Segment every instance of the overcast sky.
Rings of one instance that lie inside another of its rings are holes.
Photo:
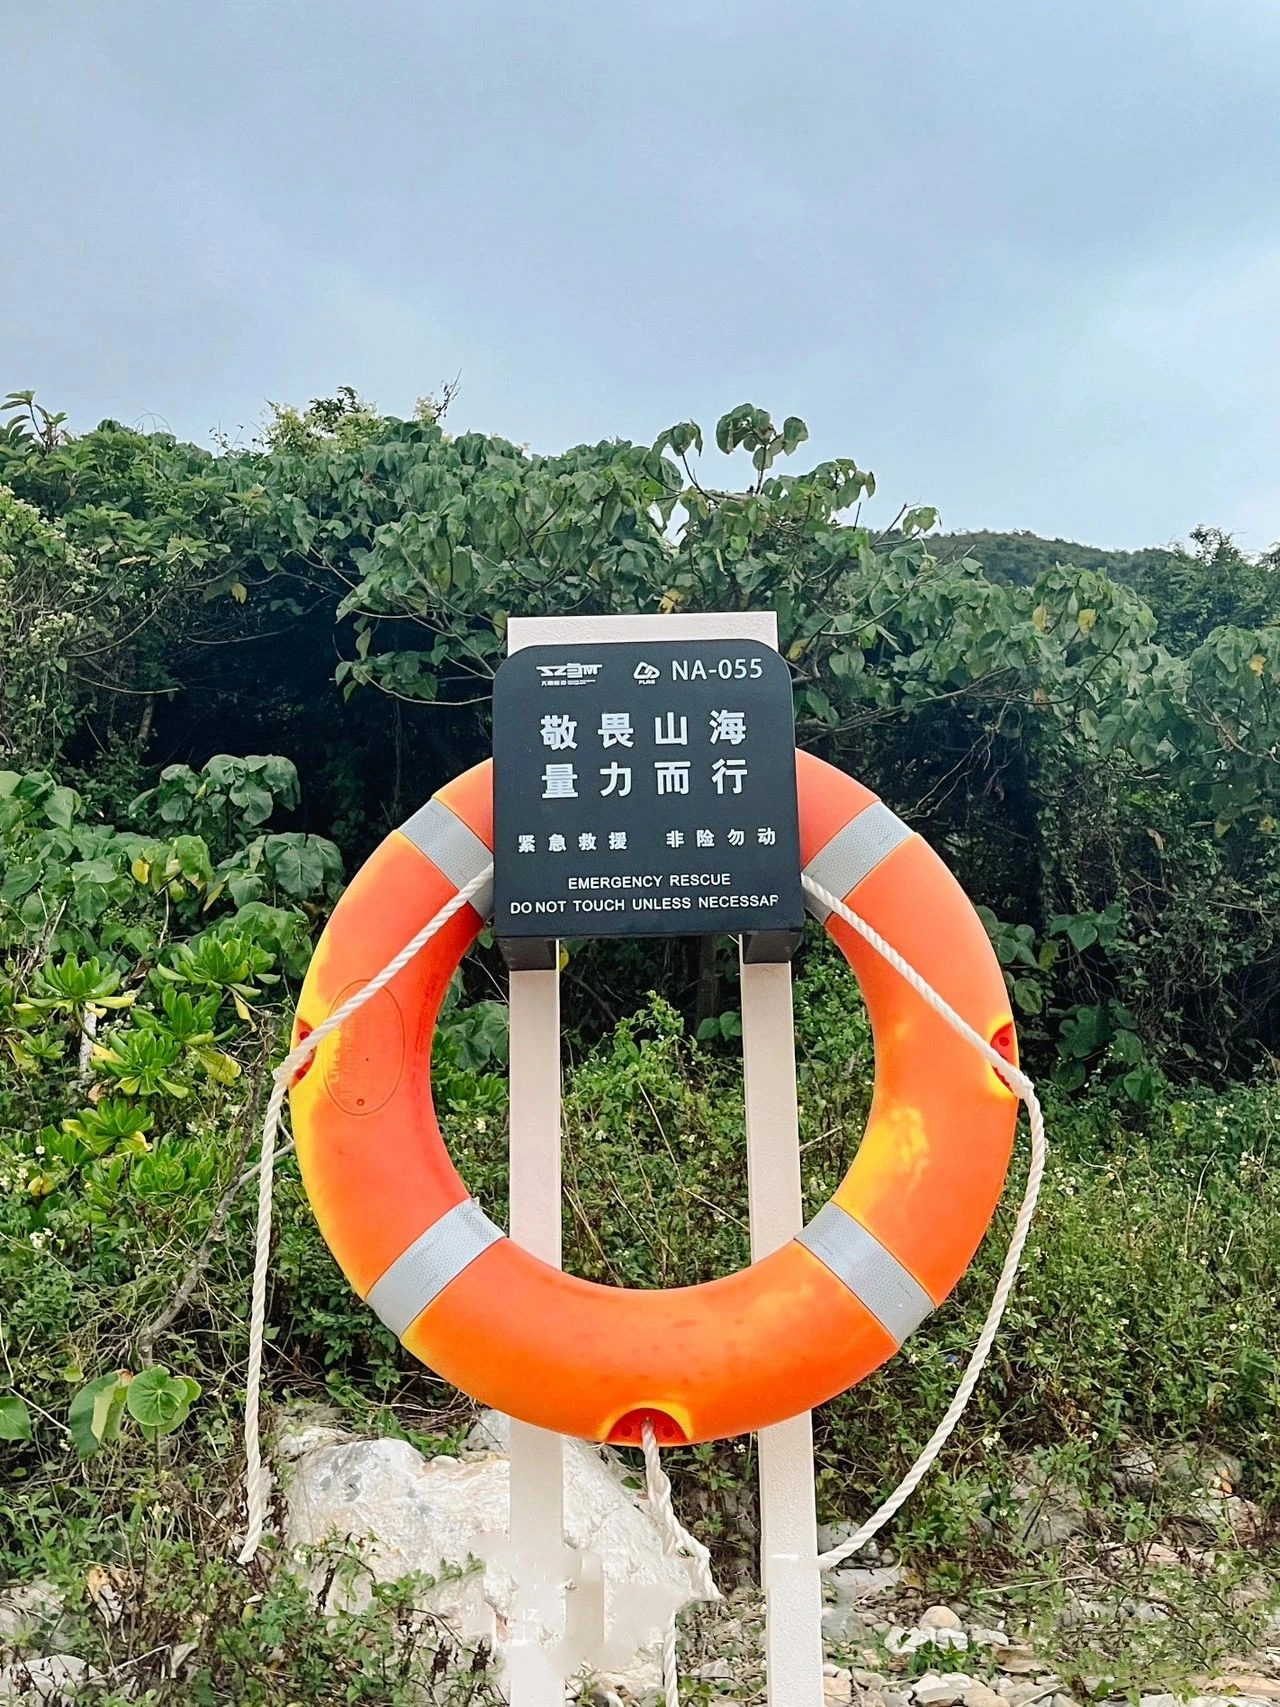
[[[1165,541],[1209,521],[1258,549],[1280,538],[1280,13],[1278,0],[673,0],[450,1],[0,0],[7,103],[0,159],[5,261],[0,283],[0,390],[30,386],[82,428],[108,415],[207,441],[215,428],[250,437],[268,399],[302,402],[349,383],[392,414],[461,373],[452,422],[551,450],[612,435],[649,440],[666,425],[750,401],[809,421],[813,457],[849,454],[878,473],[883,503],[936,502],[948,526],[1022,527],[1110,546]]]

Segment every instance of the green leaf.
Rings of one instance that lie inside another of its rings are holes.
[[[832,724],[837,721],[835,710],[830,700],[823,690],[815,686],[808,686],[803,690],[802,697],[806,707],[812,714],[825,723]]]
[[[1072,944],[1078,951],[1082,951],[1094,945],[1098,940],[1097,924],[1091,915],[1056,915],[1050,922],[1049,929],[1052,935],[1066,935]]]
[[[935,507],[926,505],[909,509],[902,518],[901,529],[903,534],[909,537],[927,532],[937,525],[938,513]]]
[[[1154,1099],[1157,1082],[1157,1076],[1150,1067],[1142,1067],[1131,1071],[1122,1078],[1121,1085],[1129,1099],[1141,1105],[1149,1105]]]
[[[262,781],[285,806],[291,808],[297,805],[300,797],[300,786],[297,770],[292,761],[279,755],[268,755],[249,760],[251,767],[259,766]]]
[[[80,1456],[86,1458],[117,1437],[129,1379],[121,1372],[115,1372],[98,1378],[81,1388],[71,1401],[67,1417],[69,1432]]]
[[[274,805],[273,796],[268,789],[252,781],[246,781],[230,790],[230,799],[240,810],[245,823],[251,827],[265,822],[271,815]]]
[[[697,423],[690,421],[678,423],[665,431],[656,442],[655,449],[660,453],[668,447],[678,456],[683,456],[692,448],[696,448],[700,453],[703,447],[701,430]]]
[[[187,1417],[192,1402],[199,1392],[199,1386],[188,1377],[175,1377],[162,1365],[141,1370],[129,1385],[126,1401],[128,1411],[149,1438],[156,1438],[174,1431]]]
[[[23,1442],[32,1438],[32,1426],[30,1412],[24,1400],[18,1396],[12,1395],[0,1396],[0,1441]]]
[[[229,754],[216,754],[207,761],[203,768],[203,774],[220,789],[230,789],[243,779],[245,772],[244,761]]]
[[[865,668],[865,659],[863,653],[855,648],[847,651],[832,651],[828,661],[832,674],[838,678],[847,680],[863,672]]]
[[[805,422],[800,417],[790,416],[783,421],[782,430],[783,449],[785,453],[790,454],[802,443],[809,439],[809,431]]]
[[[119,1384],[118,1380],[105,1386],[95,1394],[91,1416],[91,1427],[94,1437],[100,1441],[105,1440],[111,1427],[112,1413],[119,1395]]]
[[[239,1063],[232,1057],[223,1052],[213,1048],[200,1048],[195,1052],[206,1073],[218,1084],[227,1085],[235,1082],[241,1075],[242,1070]]]
[[[41,867],[34,862],[29,864],[15,864],[6,871],[0,883],[0,899],[11,902],[20,899],[37,887],[41,879]]]
[[[197,886],[202,886],[212,881],[214,873],[207,844],[200,835],[179,835],[172,840],[173,854],[183,878]]]
[[[1012,989],[1013,1001],[1027,1015],[1037,1015],[1043,1010],[1043,993],[1038,982],[1034,978],[1025,977],[1014,980]]]
[[[261,899],[265,892],[265,884],[263,878],[254,873],[240,873],[230,879],[227,886],[233,903],[238,907]]]
[[[1134,1066],[1141,1062],[1143,1057],[1142,1041],[1136,1033],[1123,1029],[1116,1032],[1111,1044],[1112,1055],[1116,1061],[1128,1066]]]
[[[313,838],[297,834],[285,834],[268,838],[264,848],[267,865],[280,888],[293,899],[307,899],[322,889],[326,874],[324,857]]]
[[[66,787],[57,787],[50,794],[44,805],[44,812],[48,821],[56,827],[63,830],[70,830],[80,805],[80,796],[73,789]]]

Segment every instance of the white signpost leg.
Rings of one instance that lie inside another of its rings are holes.
[[[818,1566],[811,1414],[806,1413],[760,1432],[761,1577],[766,1599],[766,1675],[769,1707],[820,1707],[823,1700],[822,1599]],[[791,965],[740,963],[752,1260],[758,1260],[787,1243],[803,1226],[791,972]]]
[[[557,1268],[562,1264],[561,1173],[561,1077],[559,972],[549,971],[511,972],[509,995],[510,1055],[510,1235],[515,1242]],[[554,1582],[563,1550],[563,1461],[560,1435],[511,1419],[509,1445],[510,1481],[510,1537],[523,1566],[517,1586],[523,1597],[511,1635],[508,1659],[511,1707],[564,1707],[564,1681],[539,1642],[539,1626],[548,1613],[545,1588],[538,1594],[536,1584]],[[563,1621],[563,1594],[551,1598],[557,1625]]]

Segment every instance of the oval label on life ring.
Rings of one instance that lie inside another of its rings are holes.
[[[405,1049],[403,1016],[391,991],[385,988],[361,1008],[323,1045],[325,1085],[332,1099],[345,1113],[355,1116],[369,1115],[384,1106],[398,1088],[403,1070]],[[355,980],[338,995],[335,1009],[357,992],[367,980]]]

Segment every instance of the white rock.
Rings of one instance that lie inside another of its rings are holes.
[[[893,1630],[885,1639],[885,1644],[891,1652],[901,1655],[908,1655],[927,1647],[935,1649],[962,1651],[969,1647],[969,1638],[963,1630],[926,1628],[916,1628],[909,1630]]]
[[[925,1610],[918,1620],[918,1628],[923,1630],[956,1631],[962,1629],[962,1621],[954,1609],[942,1604],[931,1606]]]
[[[1022,1511],[1021,1533],[1025,1546],[1034,1551],[1053,1550],[1088,1528],[1079,1491],[1064,1478],[1054,1478],[1041,1463],[1029,1456],[1016,1460],[1015,1473],[1009,1492]]]
[[[822,1634],[828,1644],[846,1647],[856,1642],[865,1641],[869,1635],[869,1627],[854,1604],[835,1604],[824,1608],[822,1614]]]
[[[1263,1513],[1255,1503],[1240,1496],[1237,1491],[1242,1472],[1241,1460],[1225,1455],[1197,1460],[1187,1449],[1173,1448],[1162,1455],[1156,1477],[1176,1507],[1175,1517],[1211,1542],[1224,1531],[1229,1531],[1238,1542],[1247,1544],[1260,1538],[1264,1523]]]
[[[845,1674],[823,1675],[823,1699],[833,1707],[837,1707],[852,1700],[852,1685],[849,1675],[846,1671]]]
[[[849,1604],[868,1603],[885,1597],[900,1585],[905,1574],[902,1567],[894,1565],[871,1568],[860,1567],[834,1570],[826,1577],[834,1593],[837,1604]]]
[[[968,1650],[970,1637],[961,1629],[945,1628],[927,1628],[916,1632],[923,1638],[923,1644],[927,1644],[937,1649],[960,1651]]]
[[[820,1524],[817,1529],[817,1543],[819,1552],[824,1553],[837,1547],[851,1538],[857,1531],[859,1524],[852,1519],[841,1519],[830,1525]]]
[[[1007,1631],[974,1625],[969,1628],[970,1641],[974,1647],[1004,1647],[1009,1645],[1009,1639]]]
[[[13,1584],[0,1591],[0,1643],[17,1645],[29,1642],[62,1615],[65,1605],[64,1597],[47,1581],[39,1581],[29,1584]]]
[[[691,1674],[697,1680],[711,1682],[723,1681],[730,1682],[734,1680],[735,1672],[731,1664],[725,1658],[714,1658],[697,1667]]]
[[[981,1680],[976,1680],[964,1694],[964,1707],[1009,1707],[1006,1698]]]
[[[1012,1707],[1022,1707],[1030,1701],[1043,1699],[1048,1701],[1047,1687],[1043,1682],[1029,1677],[1011,1677],[999,1679],[1001,1692]],[[1026,1669],[1033,1671],[1039,1669],[1033,1664]]]
[[[1058,1615],[1060,1623],[1065,1626],[1081,1626],[1093,1623],[1109,1623],[1123,1616],[1128,1617],[1127,1611],[1123,1613],[1114,1601],[1106,1601],[1078,1592],[1061,1609]]]
[[[1120,1480],[1136,1491],[1149,1491],[1159,1473],[1155,1458],[1147,1447],[1135,1443],[1120,1449],[1116,1454],[1115,1467]]]
[[[1236,1495],[1231,1495],[1224,1498],[1222,1505],[1223,1516],[1227,1526],[1237,1541],[1245,1545],[1256,1543],[1262,1539],[1266,1526],[1266,1519],[1261,1507],[1255,1502]]]
[[[1147,1624],[1165,1622],[1172,1616],[1167,1608],[1146,1600],[1136,1600],[1118,1609],[1122,1614],[1127,1616],[1137,1623]]]
[[[490,1640],[501,1659],[516,1600],[509,1543],[505,1540],[509,1511],[509,1465],[503,1449],[507,1420],[488,1412],[467,1457],[426,1460],[405,1440],[332,1440],[326,1431],[298,1454],[287,1476],[284,1542],[315,1595],[330,1582],[325,1612],[363,1607],[371,1597],[370,1580],[387,1583],[415,1573],[444,1579],[422,1596],[422,1606],[444,1619],[464,1641]],[[568,1601],[589,1651],[584,1660],[610,1682],[639,1695],[659,1678],[660,1633],[671,1611],[693,1598],[685,1564],[664,1554],[658,1530],[624,1477],[630,1475],[615,1454],[580,1442],[565,1440],[565,1547],[553,1566],[575,1584]],[[305,1553],[334,1542],[356,1550],[366,1568],[346,1584]],[[601,1597],[606,1640],[600,1641]],[[465,1568],[483,1557],[484,1570]]]
[[[1025,1644],[1008,1644],[992,1649],[994,1664],[1003,1672],[1019,1675],[1025,1675],[1044,1669],[1038,1663],[1031,1647]]]
[[[656,1661],[636,1661],[628,1672],[626,1682],[621,1686],[626,1688],[628,1696],[634,1697],[643,1707],[662,1707],[665,1699],[660,1662]],[[735,1707],[726,1701],[717,1707]]]
[[[276,1430],[273,1442],[273,1455],[278,1460],[294,1460],[319,1446],[344,1443],[351,1439],[349,1432],[341,1426],[341,1413],[332,1407],[321,1405],[302,1405],[289,1412]]]
[[[1243,1467],[1241,1459],[1230,1454],[1219,1454],[1210,1461],[1209,1472],[1211,1482],[1221,1486],[1224,1492],[1232,1492],[1242,1479]]]
[[[964,1700],[967,1692],[976,1681],[965,1673],[940,1674],[929,1671],[912,1685],[912,1696],[919,1707],[955,1707]]]
[[[1140,1695],[1140,1707],[1182,1707],[1179,1699],[1173,1693],[1162,1693],[1144,1694]]]
[[[56,1704],[73,1703],[84,1686],[106,1682],[103,1674],[92,1669],[79,1656],[51,1655],[17,1663],[0,1670],[0,1703],[47,1703]]]

